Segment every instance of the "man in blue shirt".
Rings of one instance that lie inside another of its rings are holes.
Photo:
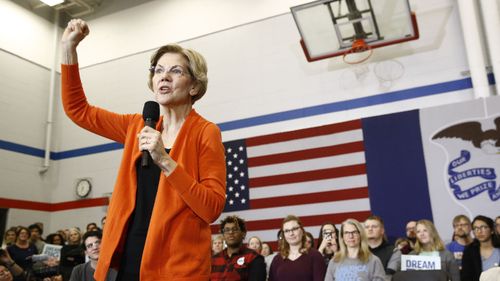
[[[472,241],[471,232],[471,224],[470,219],[466,216],[461,214],[454,217],[453,222],[453,227],[454,229],[452,242],[446,245],[446,249],[453,253],[455,259],[460,269],[462,264],[462,257],[465,246],[469,245]]]

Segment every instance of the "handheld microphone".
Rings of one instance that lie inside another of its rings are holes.
[[[143,113],[143,118],[145,125],[150,127],[155,129],[156,125],[156,124],[159,119],[160,113],[159,104],[156,102],[152,101],[148,101],[144,104]],[[145,150],[142,151],[142,156],[141,163],[142,167],[148,167],[149,165],[149,152]]]

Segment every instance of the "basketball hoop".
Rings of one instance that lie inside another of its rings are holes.
[[[373,53],[373,48],[372,50],[371,46],[367,45],[364,39],[356,39],[353,43],[351,49],[347,50],[343,55],[343,61],[348,64],[359,64],[364,62],[370,58]]]

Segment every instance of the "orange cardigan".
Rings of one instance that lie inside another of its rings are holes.
[[[225,204],[225,159],[220,130],[216,125],[204,119],[192,109],[185,121],[170,152],[171,157],[177,162],[178,166],[169,176],[161,175],[151,219],[145,243],[140,271],[140,281],[172,280],[179,281],[205,281],[209,279],[210,272],[211,240],[211,232],[209,224],[219,217]],[[62,65],[61,77],[62,85],[62,100],[65,112],[75,123],[85,129],[125,145],[118,174],[108,211],[106,226],[103,237],[100,255],[95,275],[96,281],[104,281],[109,267],[118,268],[124,241],[128,219],[134,209],[137,184],[135,164],[140,157],[137,134],[145,126],[141,114],[117,114],[89,105],[86,99],[80,79],[78,65]],[[160,118],[156,129],[160,130],[163,118]]]

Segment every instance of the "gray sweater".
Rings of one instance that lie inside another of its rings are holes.
[[[379,258],[372,254],[369,259],[367,263],[362,263],[359,259],[355,259],[347,258],[341,262],[336,262],[332,259],[328,265],[327,272],[325,277],[325,281],[381,281],[385,280],[385,271],[383,266]]]
[[[95,281],[93,275],[95,271],[91,266],[90,261],[83,264],[80,264],[74,267],[72,271],[71,276],[69,281]],[[115,269],[110,269],[107,274],[106,281],[115,281],[117,276],[117,271],[113,270]]]

